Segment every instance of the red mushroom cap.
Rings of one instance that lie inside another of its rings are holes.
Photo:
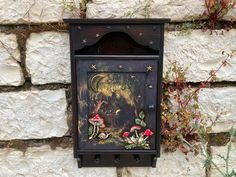
[[[96,114],[93,118],[94,121],[98,121],[102,118],[98,115],[100,114]]]
[[[140,130],[142,128],[139,126],[133,126],[130,128],[130,132],[133,132],[135,130]]]
[[[153,133],[150,129],[146,129],[144,133],[145,136],[149,136],[153,135]]]
[[[129,136],[129,132],[124,132],[122,135],[122,137],[128,137]]]
[[[91,124],[100,126],[105,127],[104,121],[103,118],[100,117],[99,114],[96,114],[95,116],[89,119],[89,121]]]

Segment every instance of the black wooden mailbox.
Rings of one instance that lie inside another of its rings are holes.
[[[74,157],[78,159],[78,166],[94,167],[113,166],[156,166],[156,158],[160,156],[160,128],[161,114],[160,110],[163,55],[164,23],[170,21],[167,19],[65,19],[64,21],[70,25],[70,40],[71,58],[73,110],[73,125]]]

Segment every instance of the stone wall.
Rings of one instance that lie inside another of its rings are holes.
[[[0,177],[27,176],[31,177],[42,176],[58,177],[65,176],[81,176],[94,177],[98,176],[109,177],[139,177],[143,176],[150,177],[181,177],[185,176],[192,177],[220,176],[214,168],[206,172],[203,167],[201,155],[196,156],[192,154],[184,155],[178,151],[171,153],[162,152],[161,157],[157,162],[157,168],[86,168],[78,169],[72,154],[71,125],[71,103],[70,80],[69,44],[67,27],[61,23],[62,17],[70,17],[69,13],[64,11],[59,0],[41,0],[37,1],[27,0],[0,0],[0,124]],[[236,29],[234,28],[229,31],[218,30],[212,34],[195,29],[189,34],[181,34],[181,31],[176,30],[178,25],[190,20],[199,19],[204,10],[204,0],[153,0],[150,12],[152,18],[163,17],[168,17],[173,20],[167,27],[165,33],[165,42],[164,69],[168,67],[168,60],[176,60],[189,68],[187,75],[188,82],[195,84],[205,80],[211,70],[220,65],[223,58],[222,51],[229,52],[236,49]],[[210,149],[212,154],[225,153],[227,141],[227,133],[230,127],[236,125],[236,57],[234,56],[227,67],[221,69],[217,76],[217,79],[211,88],[203,89],[200,93],[199,98],[202,112],[213,118],[223,111],[227,112],[214,127],[210,142]],[[123,17],[125,13],[136,7],[140,1],[136,0],[123,1],[119,0],[92,0],[87,5],[87,18],[116,18]],[[230,167],[236,167],[236,144],[234,142]],[[224,19],[236,21],[236,9],[232,9]],[[141,9],[133,17],[141,17],[145,13]],[[216,158],[216,162],[221,168],[225,167],[221,160]],[[214,140],[223,137],[221,141]]]

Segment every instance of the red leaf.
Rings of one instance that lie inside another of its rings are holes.
[[[214,6],[216,2],[216,0],[207,0],[207,6],[210,8]]]
[[[190,151],[187,149],[181,144],[180,146],[179,144],[179,150],[185,154],[186,154]]]

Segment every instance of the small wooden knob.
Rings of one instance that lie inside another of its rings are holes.
[[[114,160],[115,163],[119,163],[120,161],[120,155],[115,155]]]
[[[94,160],[95,163],[99,163],[100,161],[100,155],[95,155]]]
[[[140,161],[140,156],[138,155],[134,155],[134,159],[136,163],[139,163]]]

